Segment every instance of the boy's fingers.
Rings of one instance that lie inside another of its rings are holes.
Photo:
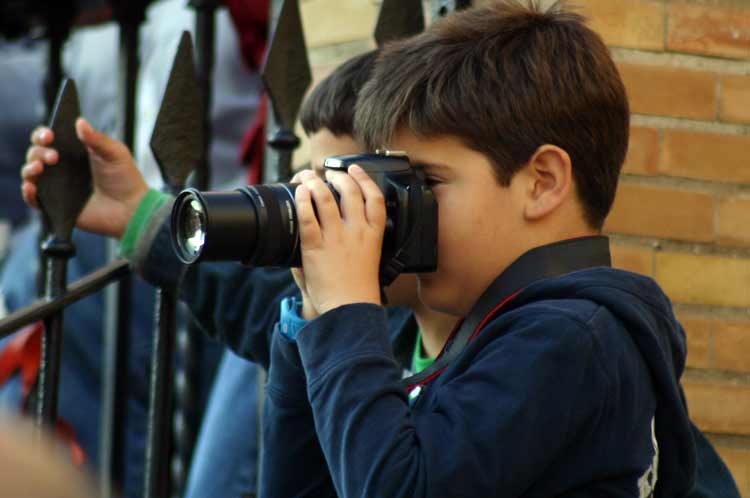
[[[36,195],[36,187],[33,183],[29,182],[23,182],[21,188],[22,197],[24,201],[29,205],[35,208],[39,207],[37,202]]]
[[[86,119],[82,118],[77,118],[75,125],[78,138],[97,155],[106,161],[111,161],[120,159],[123,153],[121,143],[105,134],[94,129]]]
[[[50,145],[53,141],[54,135],[53,131],[49,128],[45,126],[39,126],[32,131],[30,139],[31,143],[38,145]]]
[[[44,169],[43,165],[40,161],[35,161],[26,164],[21,170],[21,176],[22,180],[27,181],[35,180],[38,176],[42,174]]]
[[[377,185],[362,168],[357,165],[352,165],[348,170],[351,176],[356,182],[361,190],[365,201],[365,215],[370,225],[375,227],[384,228],[386,221],[386,213],[384,195]]]
[[[59,153],[54,149],[36,145],[29,148],[26,155],[26,162],[31,163],[38,160],[48,164],[55,164],[59,159]]]
[[[302,176],[303,183],[309,191],[314,202],[318,217],[318,223],[324,230],[329,227],[335,225],[336,221],[340,222],[341,218],[337,204],[328,186],[312,172],[304,172]]]
[[[348,175],[344,173],[330,170],[326,172],[326,179],[334,186],[341,196],[340,204],[342,217],[348,221],[356,221],[364,219],[364,203],[362,199],[362,193],[356,182]]]
[[[312,172],[312,170],[310,169],[304,169],[296,172],[290,181],[290,183],[302,183],[304,175],[309,174],[305,172]]]
[[[295,202],[299,227],[300,239],[303,246],[316,246],[321,241],[320,228],[313,209],[311,196],[310,192],[303,183],[297,187],[295,194]]]

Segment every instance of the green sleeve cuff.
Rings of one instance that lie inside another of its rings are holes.
[[[126,258],[130,258],[134,252],[138,242],[143,232],[148,225],[152,215],[166,202],[170,199],[170,195],[153,189],[149,189],[142,199],[128,225],[125,231],[120,244],[120,254]]]

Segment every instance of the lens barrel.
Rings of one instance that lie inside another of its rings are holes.
[[[298,230],[294,196],[297,184],[279,184],[248,186],[230,192],[201,192],[195,189],[186,189],[178,195],[173,208],[171,228],[173,245],[180,260],[187,264],[205,261],[234,260],[257,266],[300,266]]]

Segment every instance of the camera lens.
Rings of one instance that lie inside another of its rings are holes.
[[[171,227],[173,246],[180,260],[187,264],[191,264],[201,260],[226,260],[245,261],[252,253],[257,233],[257,220],[256,209],[251,199],[243,191],[215,192],[201,192],[195,189],[186,189],[179,194],[175,201],[172,212]]]
[[[300,265],[298,231],[294,201],[295,184],[274,184],[243,187],[231,192],[200,192],[194,189],[186,189],[177,196],[172,213],[172,242],[180,260],[188,264],[204,261],[240,261],[257,266],[296,266]]]
[[[182,239],[184,252],[192,258],[199,256],[203,248],[205,240],[205,234],[206,218],[204,210],[200,202],[196,199],[191,199],[182,211],[179,220],[179,229],[184,238]]]

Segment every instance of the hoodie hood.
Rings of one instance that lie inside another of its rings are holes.
[[[559,277],[545,278],[529,285],[515,297],[508,308],[513,308],[541,299],[579,299],[591,301],[607,309],[622,322],[648,365],[658,400],[655,418],[655,431],[660,454],[657,484],[655,490],[655,497],[670,497],[683,496],[692,486],[695,473],[695,449],[685,402],[679,383],[685,366],[686,350],[686,339],[684,331],[674,315],[671,303],[656,282],[647,277],[616,269],[600,267],[576,271]]]

